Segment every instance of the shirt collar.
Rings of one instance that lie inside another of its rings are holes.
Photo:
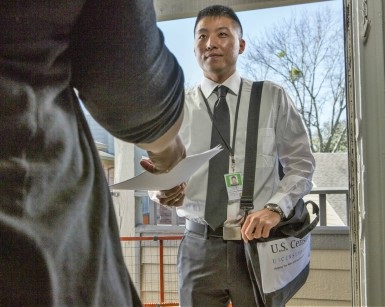
[[[239,75],[237,71],[221,84],[227,86],[233,94],[238,95],[241,79],[240,75]],[[204,77],[201,82],[200,86],[203,93],[206,99],[207,99],[218,85],[221,85],[205,77]]]

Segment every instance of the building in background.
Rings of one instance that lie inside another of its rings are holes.
[[[88,112],[85,112],[85,116],[95,142],[107,180],[109,185],[114,184],[114,163],[115,157],[114,144],[114,140],[113,136],[106,131],[103,127],[98,124]]]

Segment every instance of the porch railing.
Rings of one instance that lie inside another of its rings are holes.
[[[313,198],[320,208],[320,221],[319,226],[328,226],[327,215],[328,217],[327,210],[328,206],[333,210],[335,210],[339,218],[343,221],[344,225],[339,226],[350,226],[349,216],[350,204],[348,187],[314,187],[307,197],[311,197],[313,195],[318,195],[318,199]],[[150,200],[148,200],[148,212],[143,214],[145,222],[142,224],[155,225],[169,225],[176,226],[184,224],[184,220],[178,217],[175,209],[171,210],[162,208],[158,205]],[[337,201],[329,200],[333,197],[342,195],[346,196],[344,200],[340,199]],[[136,197],[148,197],[142,192],[137,192]]]

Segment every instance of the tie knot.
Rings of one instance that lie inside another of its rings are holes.
[[[222,85],[218,87],[218,97],[220,98],[222,98],[226,97],[228,90],[229,90],[228,87]]]

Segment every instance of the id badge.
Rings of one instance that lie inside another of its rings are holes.
[[[228,196],[228,198],[230,202],[235,201],[237,201],[241,199],[243,186],[242,174],[240,173],[231,173],[229,174],[225,174],[224,177],[226,185]]]

